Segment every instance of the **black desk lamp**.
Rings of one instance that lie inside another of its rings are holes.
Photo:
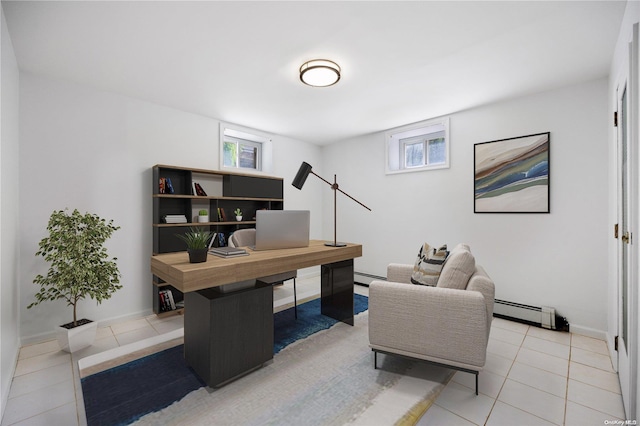
[[[338,184],[336,175],[334,175],[334,184],[321,177],[312,171],[312,166],[305,162],[303,162],[292,183],[293,186],[300,190],[303,186],[309,174],[313,174],[321,180],[330,185],[334,192],[334,241],[325,243],[326,246],[337,247],[343,247],[347,244],[337,242],[337,209],[336,204],[338,191],[345,195],[371,212],[371,209],[362,203],[340,189]]]

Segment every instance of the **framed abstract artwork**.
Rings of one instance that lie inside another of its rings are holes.
[[[542,133],[474,144],[474,213],[550,213],[550,178],[549,158],[550,132]]]

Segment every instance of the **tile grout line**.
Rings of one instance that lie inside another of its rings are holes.
[[[566,425],[567,420],[568,406],[568,400],[569,402],[568,395],[569,379],[571,368],[571,362],[573,347],[572,342],[573,344],[573,334],[570,334],[569,347],[569,356],[566,381],[565,392],[564,414],[563,419],[563,426]]]
[[[528,326],[525,333],[523,334],[523,338],[519,346],[518,345],[518,350],[514,358],[511,362],[509,369],[506,373],[505,378],[495,398],[491,408],[484,423],[485,426],[487,424],[496,405],[503,390],[509,375],[516,361],[515,361],[521,349],[527,334],[530,326]]]

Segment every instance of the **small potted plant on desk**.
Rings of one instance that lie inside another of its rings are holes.
[[[209,241],[213,234],[210,232],[191,227],[188,232],[183,235],[177,233],[176,236],[186,242],[190,263],[198,263],[205,262],[207,258],[208,245]]]
[[[234,212],[237,221],[242,221],[242,212],[240,208],[236,208],[236,210]]]
[[[98,304],[111,297],[114,292],[122,287],[119,283],[120,274],[116,262],[117,258],[108,259],[107,251],[104,244],[119,227],[114,226],[112,220],[108,222],[94,214],[86,213],[82,216],[76,208],[69,216],[66,210],[54,211],[50,217],[47,228],[49,235],[40,241],[36,256],[43,256],[50,265],[47,275],[37,275],[33,282],[40,285],[40,290],[35,296],[36,300],[26,308],[30,308],[44,301],[65,300],[68,306],[73,306],[73,321],[58,327],[57,338],[61,349],[68,352],[73,352],[91,345],[94,341],[98,323],[87,319],[77,319],[77,303],[87,297],[95,299]]]

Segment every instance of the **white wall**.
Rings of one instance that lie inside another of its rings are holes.
[[[48,217],[54,209],[77,208],[82,212],[89,211],[114,221],[120,227],[108,244],[110,254],[117,257],[124,288],[97,307],[94,301],[81,302],[78,315],[102,321],[151,312],[151,275],[149,271],[152,237],[151,167],[156,163],[208,169],[218,169],[219,121],[146,102],[73,84],[22,73],[20,81],[20,194],[21,289],[20,304],[21,334],[23,342],[45,337],[55,325],[70,321],[71,311],[62,301],[44,303],[27,311],[26,306],[32,301],[38,287],[31,283],[36,274],[46,272],[47,264],[40,258],[35,257],[39,240],[45,236]],[[311,191],[298,191],[289,184],[301,162],[320,158],[320,149],[313,145],[273,135],[274,175],[285,177],[285,207],[311,209],[314,219],[312,235],[319,235],[321,203]]]
[[[356,270],[384,276],[389,262],[413,263],[421,243],[457,245],[460,241],[469,243],[478,262],[484,266],[496,283],[496,298],[538,306],[552,306],[574,326],[592,329],[603,334],[607,327],[607,284],[606,252],[610,228],[607,214],[608,144],[607,80],[596,81],[452,114],[450,123],[451,169],[385,176],[384,134],[379,133],[335,144],[324,150],[324,169],[329,173],[337,173],[341,187],[373,209],[370,213],[343,197],[339,201],[339,222],[338,239],[363,243],[364,255],[356,263]],[[473,143],[551,131],[550,159],[551,173],[551,214],[473,214]],[[330,201],[326,202],[325,217],[329,217]],[[324,227],[332,227],[330,220]]]
[[[19,351],[18,292],[18,215],[18,178],[19,137],[18,126],[19,96],[18,90],[19,82],[19,72],[11,41],[7,29],[4,13],[0,11],[1,15],[0,27],[1,51],[0,63],[1,67],[0,104],[0,234],[0,419],[4,411]]]

